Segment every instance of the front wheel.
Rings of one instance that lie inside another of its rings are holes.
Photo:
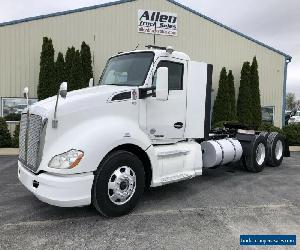
[[[120,150],[112,153],[106,157],[99,167],[95,175],[92,193],[92,202],[97,211],[107,217],[114,217],[123,215],[129,213],[135,206],[143,193],[145,184],[145,175],[143,165],[139,158],[135,155],[126,151]]]

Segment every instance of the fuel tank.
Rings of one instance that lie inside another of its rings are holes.
[[[227,139],[217,140],[212,140],[206,141],[201,143],[203,154],[203,167],[209,168],[214,167],[219,165],[223,165],[227,164],[231,162],[236,162],[240,160],[242,156],[243,152],[242,146],[238,140],[231,138],[225,138]]]

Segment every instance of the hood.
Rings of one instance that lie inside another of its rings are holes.
[[[124,86],[104,85],[96,86],[68,92],[66,99],[59,97],[58,103],[58,114],[62,114],[62,112],[69,112],[76,109],[78,111],[85,108],[88,104],[89,107],[94,106],[104,105],[111,97],[119,93],[127,91],[131,91],[134,87]],[[54,112],[57,96],[54,96],[38,102],[34,104],[30,107],[30,112],[33,113],[39,114],[45,117]]]

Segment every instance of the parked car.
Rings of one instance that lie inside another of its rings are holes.
[[[293,124],[300,123],[300,111],[298,111],[294,114],[296,115],[291,116],[288,123],[291,124]]]

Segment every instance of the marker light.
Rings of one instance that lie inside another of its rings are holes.
[[[53,157],[49,163],[49,168],[62,169],[71,169],[76,167],[84,156],[84,152],[79,150],[72,149],[67,152],[61,154]]]
[[[169,46],[166,48],[166,52],[170,54],[171,55],[174,51],[173,47],[171,46]]]

